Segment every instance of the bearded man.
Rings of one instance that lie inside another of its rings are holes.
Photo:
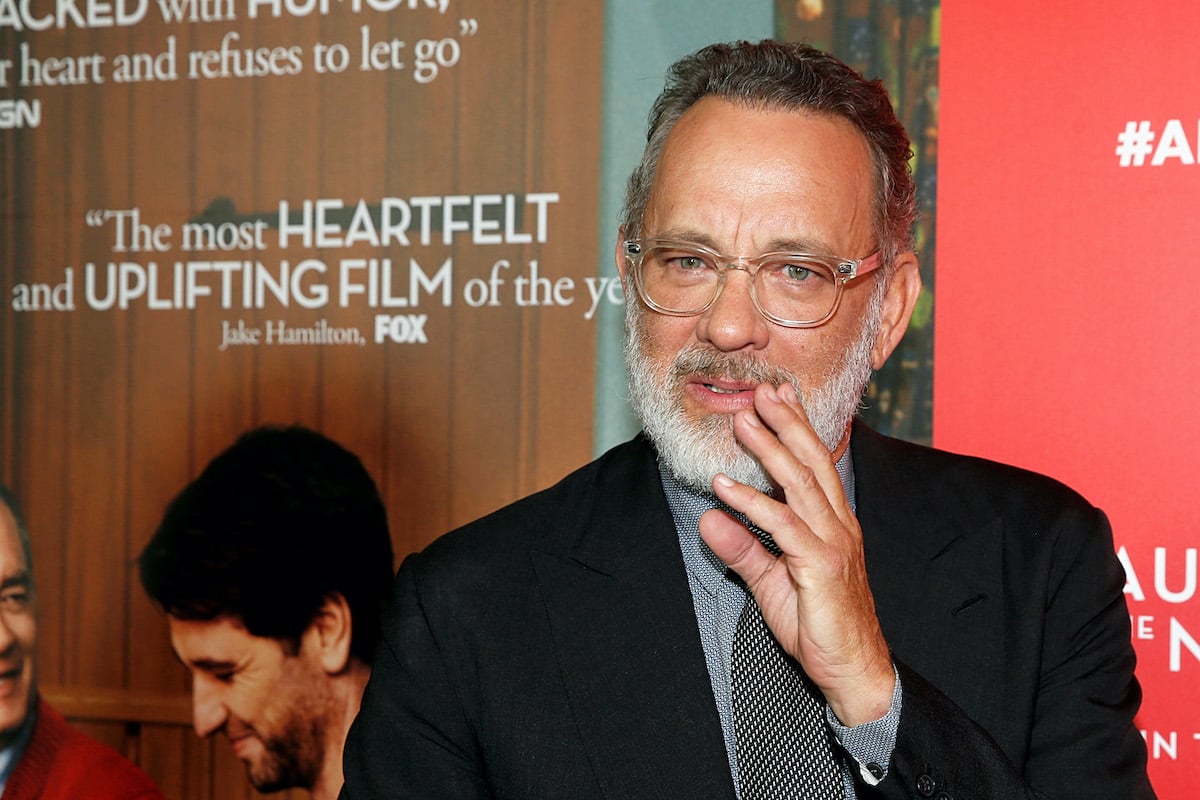
[[[148,595],[166,612],[172,645],[192,676],[194,728],[201,738],[224,733],[256,789],[268,793],[298,786],[311,792],[314,800],[333,800],[341,786],[341,748],[368,678],[383,605],[391,585],[393,557],[386,514],[375,483],[354,454],[319,433],[300,427],[264,427],[248,432],[215,458],[169,505],[158,528],[139,558],[140,576]]]
[[[1072,491],[1046,477],[886,439],[852,419],[869,376],[895,351],[921,290],[911,231],[915,204],[907,138],[883,89],[819,50],[769,41],[708,47],[676,64],[652,113],[645,154],[630,181],[616,257],[627,295],[627,355],[632,400],[645,432],[550,488],[450,534],[403,562],[364,704],[347,741],[343,798],[1003,798],[1150,798],[1144,745],[1132,722],[1140,701],[1119,567],[1105,516]]]

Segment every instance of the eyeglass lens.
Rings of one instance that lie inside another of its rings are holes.
[[[762,259],[757,268],[731,267],[753,272],[755,299],[762,310],[778,318],[799,323],[822,319],[833,309],[838,297],[840,280],[833,266],[811,257],[782,255]],[[713,300],[721,286],[723,271],[711,254],[674,246],[652,246],[645,250],[640,262],[640,283],[648,298],[663,309],[679,313],[698,313]]]

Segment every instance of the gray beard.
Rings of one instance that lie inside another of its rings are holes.
[[[803,390],[795,373],[783,367],[768,364],[753,356],[726,354],[696,342],[679,352],[672,362],[659,370],[644,348],[643,318],[649,313],[634,302],[627,307],[625,349],[631,404],[663,462],[680,482],[704,493],[711,493],[714,476],[719,473],[771,495],[776,486],[757,459],[735,439],[731,414],[714,414],[695,420],[684,411],[684,377],[696,374],[740,382],[781,384],[790,383],[796,390],[816,435],[831,452],[840,444],[858,408],[871,374],[871,348],[880,325],[883,291],[875,291],[860,333],[833,375],[822,385],[810,391]]]

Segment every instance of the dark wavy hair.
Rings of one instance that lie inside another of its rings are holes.
[[[670,69],[665,87],[650,112],[646,146],[641,160],[628,182],[621,222],[625,237],[634,238],[643,234],[641,228],[654,177],[665,142],[675,123],[693,104],[710,95],[755,108],[801,110],[845,118],[860,131],[868,143],[876,173],[874,228],[885,266],[889,269],[896,255],[911,249],[916,211],[915,187],[908,162],[912,154],[909,137],[897,117],[881,81],[868,79],[829,54],[805,44],[766,41],[713,44],[676,62]]]
[[[151,599],[170,615],[187,620],[230,618],[240,621],[250,634],[280,640],[293,652],[327,596],[342,595],[349,606],[352,620],[351,655],[369,664],[380,628],[380,617],[393,580],[393,554],[385,510],[376,486],[356,455],[317,432],[296,426],[258,428],[247,433],[214,459],[168,506],[160,525],[138,559],[141,582]]]

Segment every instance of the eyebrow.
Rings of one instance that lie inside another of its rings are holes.
[[[31,585],[30,575],[28,570],[22,570],[12,575],[5,577],[0,582],[0,591],[16,587],[27,588]]]
[[[835,255],[832,250],[825,243],[809,238],[778,238],[771,241],[763,252],[809,253],[816,255]],[[712,237],[703,233],[688,229],[669,229],[658,234],[655,238],[672,239],[701,245],[724,255],[730,255],[721,251]]]
[[[826,243],[811,239],[776,239],[771,242],[768,248],[768,252],[781,252],[808,253],[818,255],[835,255],[832,250]]]
[[[714,240],[708,235],[688,229],[668,229],[657,234],[652,238],[665,239],[669,239],[696,244],[718,251]]]

